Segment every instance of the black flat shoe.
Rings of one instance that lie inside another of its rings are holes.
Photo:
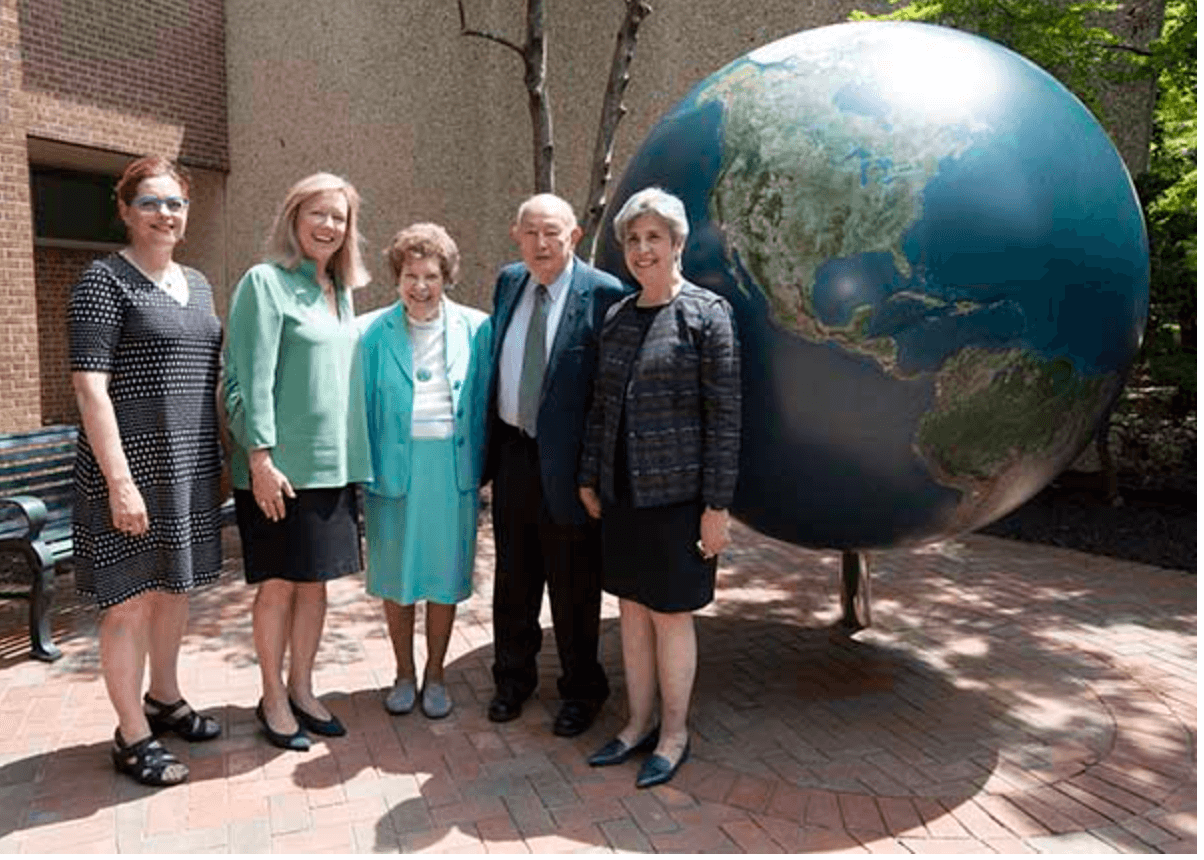
[[[606,744],[587,759],[589,765],[595,767],[603,767],[621,764],[637,753],[648,752],[654,749],[659,740],[659,726],[652,729],[646,736],[629,747],[620,739],[616,737]]]
[[[320,719],[304,711],[290,697],[289,706],[302,728],[311,733],[327,737],[340,737],[346,735],[346,728],[337,717],[333,715],[327,720]]]
[[[671,780],[679,768],[689,757],[689,743],[688,741],[676,763],[671,763],[664,757],[660,755],[654,755],[645,762],[637,775],[636,788],[647,788],[666,783]]]
[[[271,728],[267,721],[263,708],[262,699],[256,707],[256,716],[268,741],[273,745],[281,749],[293,751],[308,751],[311,745],[310,740],[299,726],[297,731],[291,734],[277,732]]]

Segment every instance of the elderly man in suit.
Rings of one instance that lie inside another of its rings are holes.
[[[520,248],[522,262],[505,266],[497,279],[493,301],[494,377],[488,475],[492,475],[496,562],[493,604],[495,694],[487,714],[494,723],[514,720],[537,685],[537,656],[543,639],[538,619],[546,582],[562,674],[557,685],[563,703],[553,725],[554,734],[569,737],[583,733],[592,723],[610,690],[598,658],[600,603],[600,539],[598,525],[588,516],[577,495],[576,475],[596,368],[598,334],[607,308],[628,291],[620,282],[573,255],[581,232],[569,203],[551,194],[539,194],[521,204],[510,234]]]

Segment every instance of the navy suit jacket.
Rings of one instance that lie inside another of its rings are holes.
[[[632,290],[612,276],[574,258],[574,270],[544,376],[536,428],[545,505],[552,520],[559,525],[582,525],[591,521],[578,496],[577,471],[583,443],[586,418],[591,404],[598,357],[598,336],[608,307]],[[496,404],[498,364],[508,325],[531,274],[521,262],[504,266],[497,279],[493,299],[493,377],[490,387],[489,412],[492,424],[499,421]],[[496,472],[497,433],[490,433],[489,454],[485,472],[486,481]]]

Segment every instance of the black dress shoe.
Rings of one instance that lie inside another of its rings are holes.
[[[526,697],[512,694],[499,692],[494,697],[490,703],[488,710],[488,720],[497,723],[502,723],[511,721],[519,717],[522,711],[523,703]]]
[[[689,741],[687,743],[676,763],[671,763],[664,757],[660,755],[654,755],[645,762],[638,773],[636,781],[636,788],[647,788],[669,782],[680,767],[687,759],[689,755]]]
[[[305,730],[321,736],[332,737],[340,737],[346,735],[346,728],[337,717],[332,714],[330,718],[325,720],[320,719],[304,711],[290,697],[289,702],[290,708],[300,724]]]
[[[617,765],[624,762],[634,754],[654,750],[659,738],[659,726],[652,729],[646,736],[629,747],[620,739],[616,737],[610,741],[592,755],[588,757],[587,762],[590,766],[599,767]]]
[[[289,734],[277,732],[269,725],[263,709],[262,699],[258,704],[255,713],[262,727],[264,734],[272,745],[282,749],[293,751],[306,751],[310,749],[310,740],[305,734],[303,729],[299,726],[296,732]]]
[[[602,703],[586,700],[567,700],[562,705],[553,725],[553,731],[555,735],[563,737],[572,737],[582,734],[590,727],[600,710]]]

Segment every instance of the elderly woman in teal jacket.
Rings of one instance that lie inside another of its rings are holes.
[[[342,736],[346,728],[314,695],[312,674],[326,613],[326,581],[362,569],[355,486],[371,477],[360,374],[355,364],[359,333],[350,290],[368,281],[357,243],[358,194],[346,180],[323,172],[301,180],[289,190],[271,231],[266,262],[251,267],[236,287],[229,313],[224,400],[235,447],[232,457],[232,479],[247,582],[258,586],[252,612],[253,635],[263,682],[263,698],[255,712],[270,743],[287,750],[306,750],[310,744],[307,734]],[[282,677],[286,651],[289,655],[287,681]]]
[[[366,485],[367,592],[382,599],[397,666],[396,680],[384,703],[390,714],[408,714],[418,701],[426,717],[438,719],[453,709],[444,678],[444,661],[458,603],[471,595],[477,525],[478,491],[483,462],[491,330],[486,313],[451,302],[443,293],[458,280],[459,254],[455,243],[441,226],[419,222],[400,231],[386,250],[401,300],[374,318],[363,335],[360,348],[374,479]],[[427,656],[421,693],[417,689],[413,649],[416,603],[425,599]]]

